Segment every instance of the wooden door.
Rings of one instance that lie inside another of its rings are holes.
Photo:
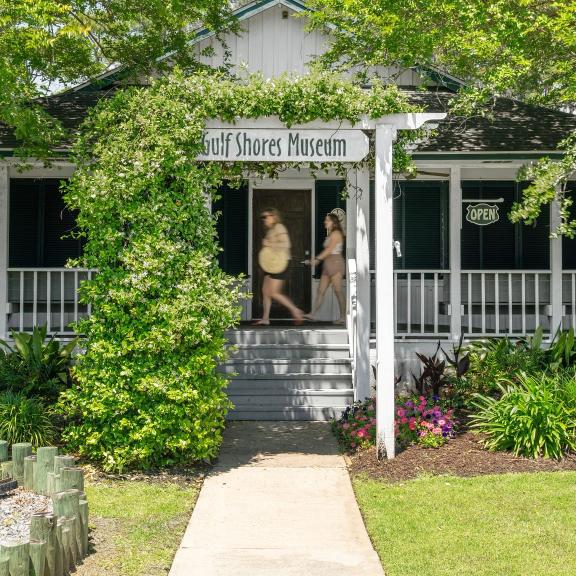
[[[254,190],[253,203],[253,318],[260,318],[262,314],[262,297],[261,290],[264,274],[258,265],[258,256],[265,230],[260,216],[263,211],[269,208],[275,208],[281,212],[283,224],[287,227],[292,246],[291,252],[292,256],[288,270],[288,275],[282,291],[302,310],[309,311],[311,303],[311,268],[301,263],[304,259],[309,259],[311,254],[311,192],[307,190]],[[273,301],[270,318],[277,319],[291,318],[287,309]]]

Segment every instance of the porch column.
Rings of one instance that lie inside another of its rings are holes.
[[[461,168],[453,165],[450,169],[449,212],[449,251],[450,273],[450,303],[451,315],[450,317],[451,327],[450,331],[452,340],[458,340],[462,333],[461,278],[461,235],[462,221],[461,223],[462,209]]]
[[[377,125],[375,145],[376,151],[375,178],[376,261],[376,359],[377,381],[377,452],[379,457],[385,453],[387,458],[395,458],[394,416],[395,412],[394,397],[394,347],[393,280],[393,217],[392,206],[393,192],[392,169],[392,148],[396,130],[390,125]]]
[[[9,180],[9,176],[8,165],[0,165],[0,338],[7,338],[7,310],[8,302],[7,279],[8,255],[8,220],[9,216],[8,212]]]
[[[367,168],[363,168],[356,171],[356,227],[355,231],[356,241],[357,295],[357,324],[356,333],[355,400],[363,400],[370,396],[370,319],[371,315],[369,234],[370,190],[370,175]]]
[[[563,266],[562,257],[562,238],[550,238],[550,260],[551,278],[550,282],[551,298],[551,324],[550,328],[552,338],[560,327],[561,329],[563,313],[562,295],[563,287],[562,270]],[[554,200],[551,204],[550,211],[550,231],[553,232],[557,229],[561,222],[560,213],[560,206],[558,200]]]

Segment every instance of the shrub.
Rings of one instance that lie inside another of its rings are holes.
[[[434,401],[435,397],[429,398],[419,395],[398,402],[396,410],[395,429],[398,444],[402,447],[412,444],[417,444],[427,447],[439,447],[455,435],[456,422],[453,416],[453,409],[444,410]]]
[[[11,444],[21,442],[29,442],[36,446],[51,444],[55,436],[55,429],[52,423],[50,410],[40,401],[34,398],[28,398],[21,393],[3,392],[0,396],[0,438],[6,440]]]
[[[65,388],[69,381],[69,372],[72,360],[72,354],[77,344],[77,338],[66,344],[62,344],[53,336],[47,340],[47,327],[34,327],[32,334],[24,332],[12,332],[13,347],[5,341],[0,340],[0,345],[5,351],[0,357],[0,376],[2,389],[15,392],[21,392],[28,397],[38,397],[49,402],[55,402],[60,392]]]
[[[474,394],[497,396],[501,393],[500,383],[511,380],[515,380],[521,372],[532,374],[541,372],[546,364],[546,352],[541,347],[541,337],[537,334],[535,338],[528,340],[513,341],[507,338],[497,338],[473,342],[467,348],[470,364],[468,371],[459,381],[454,382],[454,404],[466,408],[472,408]]]
[[[332,428],[341,446],[348,450],[355,450],[361,448],[366,448],[375,444],[376,434],[376,410],[375,399],[371,398],[363,401],[358,401],[351,405],[344,410],[340,419],[332,421]]]
[[[486,435],[485,445],[489,449],[511,451],[515,454],[535,458],[540,456],[559,459],[566,453],[576,449],[576,397],[575,376],[573,372],[554,375],[548,373],[530,374],[520,374],[516,381],[498,384],[501,397],[495,398],[489,395],[476,395],[475,405],[478,411],[471,419],[472,427]]]

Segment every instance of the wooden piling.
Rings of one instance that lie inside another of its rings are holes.
[[[81,499],[79,503],[79,508],[81,524],[82,542],[83,556],[86,556],[88,553],[88,549],[89,543],[88,536],[89,530],[88,525],[89,509],[87,500]]]
[[[58,447],[42,447],[37,449],[37,456],[36,467],[34,476],[35,488],[36,492],[43,495],[47,495],[47,477],[48,473],[53,473],[54,467],[54,459],[58,454]]]
[[[8,460],[9,446],[7,441],[1,440],[0,441],[0,463]]]
[[[30,559],[30,563],[33,570],[33,576],[51,576],[46,571],[46,554],[47,546],[46,542],[41,541],[31,540],[29,549]]]
[[[59,455],[54,457],[54,467],[53,471],[55,475],[59,475],[62,468],[72,468],[75,466],[76,460],[73,456],[65,455]]]
[[[0,479],[5,479],[13,477],[13,465],[12,461],[5,461],[0,464],[0,470],[1,472]]]
[[[24,476],[23,487],[28,490],[34,490],[34,473],[36,465],[36,456],[27,456],[24,460]]]
[[[10,576],[9,573],[9,560],[6,558],[0,558],[0,576]]]
[[[82,469],[80,468],[65,467],[65,468],[60,469],[60,473],[55,483],[55,491],[58,492],[64,491],[72,489],[76,489],[83,493],[84,489],[84,474]]]
[[[59,554],[56,530],[56,517],[50,513],[38,513],[31,516],[30,533],[31,541],[41,541],[46,543],[45,563],[46,565],[45,572],[45,576],[62,576],[61,563],[60,559],[60,570],[58,573],[58,562],[57,555]]]
[[[30,558],[29,550],[30,548],[29,543],[22,543],[18,544],[0,544],[0,557],[6,558],[8,559],[9,573],[10,576],[29,576]]]
[[[13,478],[21,485],[23,485],[24,477],[24,459],[32,454],[32,444],[28,443],[18,443],[12,445]]]

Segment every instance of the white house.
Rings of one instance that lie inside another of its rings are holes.
[[[414,151],[418,177],[409,180],[399,176],[394,182],[393,237],[396,242],[393,301],[388,303],[395,327],[396,371],[407,372],[415,350],[428,350],[435,342],[503,335],[524,336],[541,326],[547,335],[576,324],[576,240],[549,239],[558,217],[556,205],[545,211],[533,227],[509,222],[507,212],[526,184],[516,181],[517,170],[524,164],[545,155],[559,156],[558,143],[576,127],[576,116],[501,98],[495,106],[494,119],[442,120],[434,134]],[[34,325],[47,323],[49,330],[65,336],[72,322],[91,310],[78,302],[76,288],[92,271],[64,269],[67,259],[82,250],[78,242],[61,238],[74,224],[74,215],[65,210],[58,183],[73,174],[74,166],[59,159],[48,169],[39,164],[26,171],[18,172],[10,155],[17,144],[11,131],[0,125],[0,148],[5,160],[0,166],[0,303],[6,303],[0,314],[0,337],[6,336],[9,330],[30,330]],[[304,330],[287,330],[283,309],[273,309],[274,322],[269,330],[240,329],[230,337],[241,345],[235,361],[226,368],[240,373],[230,387],[237,406],[236,418],[329,418],[354,397],[353,373],[358,367],[353,343],[355,324],[375,317],[374,290],[370,302],[348,283],[350,313],[347,331],[326,324],[337,317],[337,304],[329,298],[318,317],[327,323],[307,324]],[[374,273],[374,238],[379,222],[375,219],[373,185],[360,197],[341,198],[344,183],[333,174],[313,175],[305,164],[301,169],[284,173],[277,181],[249,179],[241,190],[224,190],[216,209],[222,211],[219,230],[222,245],[221,266],[231,274],[244,274],[254,297],[244,303],[243,321],[259,317],[261,272],[256,257],[262,232],[258,216],[263,208],[271,205],[282,211],[293,242],[293,262],[300,262],[321,251],[324,234],[322,223],[326,213],[338,208],[347,213],[347,264],[353,268],[358,258],[368,260]],[[216,38],[202,31],[193,47],[201,61],[212,66],[226,65],[239,74],[246,70],[273,77],[285,72],[305,74],[310,61],[324,50],[330,39],[305,30],[305,7],[296,0],[257,0],[237,10],[243,33],[225,36],[230,58]],[[459,86],[458,81],[426,69],[399,71],[381,69],[378,73],[393,80],[429,112],[444,112]],[[68,126],[78,126],[87,108],[121,84],[122,71],[114,71],[49,100],[48,108]],[[292,266],[285,288],[297,305],[308,310],[313,302],[320,271],[303,266]],[[356,218],[359,203],[368,223],[368,239],[364,243],[357,235]]]

